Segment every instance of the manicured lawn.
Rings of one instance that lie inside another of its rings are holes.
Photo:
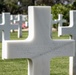
[[[2,48],[1,47],[1,42],[0,45],[0,75],[27,75],[27,70],[28,72],[27,68],[28,70],[27,66],[28,68],[28,59],[20,59],[6,60],[2,60],[1,57]],[[51,67],[50,71],[51,75],[70,75],[68,74],[69,70],[68,72],[69,68],[69,61],[68,57],[59,57],[55,58],[51,59],[53,60],[49,60],[51,61],[50,64],[51,64],[50,67]],[[13,32],[15,33],[11,33],[11,38],[10,36],[11,40],[17,39],[18,40],[19,40],[17,37],[17,32]],[[23,39],[27,38],[28,32],[23,32],[23,35],[21,39],[20,37],[20,39],[24,40]],[[53,32],[52,37],[54,39],[58,39],[57,35],[57,32]],[[68,36],[64,36],[60,38],[59,39],[66,38],[67,40]]]

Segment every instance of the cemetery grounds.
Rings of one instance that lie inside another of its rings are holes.
[[[12,59],[8,60],[2,60],[1,57],[2,52],[1,54],[2,50],[2,46],[1,48],[2,44],[0,41],[0,75],[29,75],[27,74],[28,70],[28,59],[16,59],[10,60]],[[49,66],[51,67],[50,71],[51,75],[69,75],[69,57],[58,57],[56,58],[52,58],[54,59],[50,60],[51,65]],[[10,36],[11,40],[16,40],[14,39],[18,40],[22,40],[26,38],[27,38],[28,34],[28,31],[23,31],[22,34],[22,38],[17,38],[17,32],[10,33],[12,34]],[[52,38],[55,39],[68,39],[69,36],[67,35],[62,36],[58,38],[57,35],[57,31],[56,31],[52,33]]]

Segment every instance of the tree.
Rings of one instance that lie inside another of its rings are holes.
[[[73,0],[36,0],[38,5],[38,2],[40,4],[54,6],[52,5],[59,4],[60,3],[64,5],[64,4],[68,4],[73,2]]]
[[[32,5],[32,0],[4,0],[5,6],[6,4],[7,11],[13,14],[22,13],[28,12],[27,11],[27,9],[29,5]]]
[[[1,13],[5,10],[6,12],[6,7],[4,3],[4,0],[0,0],[0,13]]]
[[[32,4],[34,5],[35,4],[35,0],[32,0]]]
[[[17,11],[18,7],[17,2],[19,1],[17,0],[13,1],[15,0],[4,0],[4,4],[6,5],[7,11],[13,14]]]
[[[73,4],[72,5],[72,9],[75,10],[76,10],[76,0],[75,0]]]
[[[67,23],[63,25],[68,25],[69,23],[69,11],[71,10],[71,6],[69,5],[56,4],[53,6],[52,5],[52,10],[53,18],[56,19],[58,18],[58,14],[63,14],[63,18],[67,20]],[[55,25],[53,26],[57,28],[57,25]]]

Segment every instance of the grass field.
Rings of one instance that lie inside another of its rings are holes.
[[[6,60],[2,60],[1,57],[2,48],[1,47],[2,44],[0,42],[0,75],[27,75],[27,70],[28,72],[27,68],[28,70],[27,65],[28,67],[28,61],[27,63],[28,59],[20,59]],[[70,75],[68,74],[69,72],[69,67],[68,63],[69,65],[69,61],[68,57],[59,57],[55,58],[52,58],[54,59],[50,60],[50,65],[51,63],[50,68],[51,66],[50,73],[52,75]],[[22,38],[18,39],[17,36],[17,32],[13,32],[15,33],[11,33],[11,38],[10,36],[11,40],[17,39],[18,40],[22,39],[22,40],[26,38],[27,38],[28,34],[28,32],[23,32],[23,34]],[[67,39],[68,37],[69,36],[65,36],[58,38],[57,36],[57,32],[53,32],[52,37],[54,39],[64,39],[62,38]]]

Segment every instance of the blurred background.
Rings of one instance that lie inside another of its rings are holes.
[[[18,13],[23,14],[27,14],[27,10],[28,6],[40,5],[44,5],[53,6],[56,4],[60,4],[64,5],[73,4],[75,0],[0,0],[0,13],[5,12],[10,12],[12,14],[17,14]]]

